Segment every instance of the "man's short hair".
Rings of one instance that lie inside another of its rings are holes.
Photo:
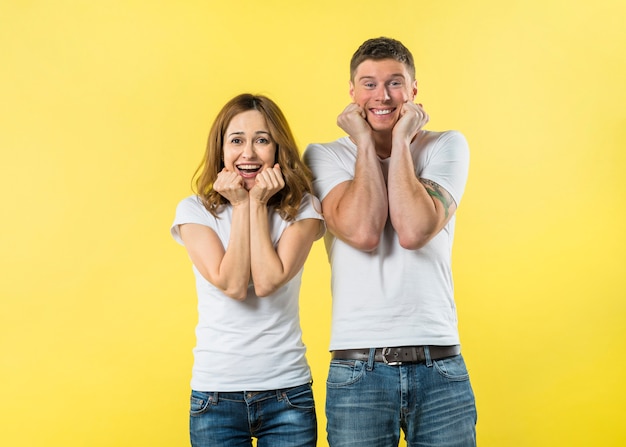
[[[350,78],[353,82],[357,67],[366,60],[373,59],[371,60],[393,59],[404,64],[407,68],[409,73],[413,81],[415,78],[415,67],[413,57],[410,51],[399,41],[391,38],[383,37],[368,39],[361,45],[353,55],[350,64]]]

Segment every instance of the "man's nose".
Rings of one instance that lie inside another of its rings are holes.
[[[383,85],[379,87],[377,93],[377,97],[380,101],[385,102],[389,100],[390,96],[387,87]]]

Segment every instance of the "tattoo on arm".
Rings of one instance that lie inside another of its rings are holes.
[[[448,218],[450,208],[453,202],[453,200],[449,193],[438,184],[428,179],[420,178],[420,182],[424,185],[429,195],[434,198],[440,201],[444,207],[445,213],[445,217]]]

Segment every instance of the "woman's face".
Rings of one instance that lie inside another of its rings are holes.
[[[227,127],[224,137],[223,153],[225,169],[237,173],[243,178],[245,190],[249,190],[254,186],[256,176],[265,169],[270,169],[275,165],[276,145],[271,136],[264,116],[258,110],[249,110],[234,116]]]

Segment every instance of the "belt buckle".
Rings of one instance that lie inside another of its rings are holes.
[[[402,365],[403,361],[393,360],[388,360],[387,355],[389,355],[391,351],[391,348],[387,347],[388,348],[382,348],[381,353],[384,363],[391,366],[395,366]],[[397,357],[397,352],[396,354],[396,359]]]

